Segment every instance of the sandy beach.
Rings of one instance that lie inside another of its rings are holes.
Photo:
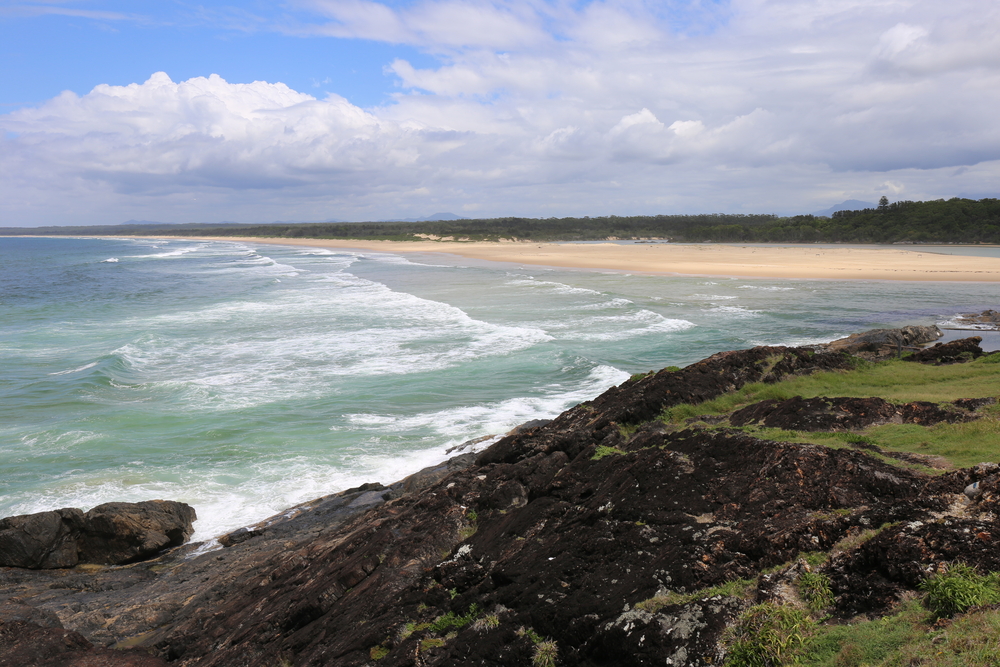
[[[510,242],[503,243],[428,241],[416,242],[238,237],[199,237],[207,240],[236,241],[330,248],[356,249],[400,253],[445,253],[471,259],[530,265],[636,273],[797,279],[1000,282],[1000,258],[937,254],[918,249],[856,248],[832,248],[807,245],[768,247],[714,244],[694,245],[658,243],[621,245],[612,243],[576,244]]]

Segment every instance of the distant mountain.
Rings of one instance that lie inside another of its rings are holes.
[[[821,211],[814,212],[813,215],[817,216],[830,217],[835,212],[843,210],[861,210],[867,208],[876,208],[877,205],[873,203],[856,200],[848,200]]]
[[[449,212],[439,212],[426,217],[418,218],[396,218],[380,221],[381,222],[415,222],[438,221],[459,220],[468,219],[462,216],[459,216]]]

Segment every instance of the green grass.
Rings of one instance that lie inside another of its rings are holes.
[[[877,396],[890,401],[899,402],[923,401],[943,402],[965,397],[997,396],[1000,383],[1000,363],[994,357],[1000,358],[1000,352],[968,363],[940,366],[933,366],[895,360],[876,363],[863,363],[855,370],[819,372],[804,376],[791,377],[774,384],[756,383],[748,384],[739,390],[696,405],[682,404],[667,409],[661,417],[665,422],[678,424],[689,418],[705,414],[722,415],[750,404],[769,399],[784,400],[797,396],[811,398],[820,396],[841,397],[864,397]],[[996,416],[1000,413],[1000,406],[992,406],[981,411]]]
[[[1000,603],[1000,573],[992,572],[985,575],[979,574],[974,568],[962,563],[950,564],[944,571],[938,573],[922,582],[920,588],[925,594],[924,602],[928,609],[938,617],[948,617],[967,611],[970,607]]]
[[[734,624],[725,631],[723,640],[728,649],[724,667],[769,667],[773,665],[793,664],[805,646],[815,625],[800,611],[791,607],[767,602],[755,605],[739,616]]]
[[[766,399],[784,400],[794,397],[879,397],[894,402],[928,401],[942,404],[960,398],[996,397],[1000,392],[1000,353],[994,353],[972,362],[942,366],[932,366],[896,360],[876,363],[860,362],[858,368],[848,371],[819,372],[807,376],[793,377],[774,384],[754,383],[729,394],[695,405],[682,404],[666,409],[659,418],[669,425],[682,426],[687,420],[704,415],[719,416]],[[952,466],[965,467],[1000,458],[1000,404],[979,409],[980,419],[970,422],[925,427],[913,424],[891,424],[873,427],[857,433],[800,432],[751,426],[738,429],[757,437],[772,440],[840,448],[866,442],[889,451],[907,452],[939,457]],[[890,464],[933,474],[941,470],[872,453]]]
[[[591,460],[599,460],[607,456],[614,455],[624,455],[625,452],[617,448],[604,445],[600,445],[596,447],[594,454],[591,456]]]
[[[883,665],[887,659],[898,655],[904,647],[920,643],[927,633],[928,612],[915,599],[902,604],[897,613],[883,618],[848,624],[819,626],[800,657],[800,664],[812,667],[855,667]]]
[[[811,571],[802,573],[798,579],[797,586],[799,593],[812,612],[818,612],[833,605],[835,601],[831,590],[829,577],[822,573]]]

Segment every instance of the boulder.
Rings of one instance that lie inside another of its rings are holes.
[[[107,503],[94,508],[86,513],[76,507],[0,519],[0,566],[40,569],[67,568],[82,563],[107,564],[123,564],[151,557],[168,547],[182,545],[193,532],[192,524],[196,517],[195,509],[185,504],[173,501],[154,500],[137,503]]]
[[[194,508],[184,503],[173,501],[153,500],[136,503],[115,502],[99,505],[86,513],[86,529],[80,545],[80,561],[85,563],[122,564],[150,558],[166,548],[180,545],[187,541],[193,532],[193,521],[197,518]]]
[[[72,567],[78,563],[78,541],[85,524],[84,514],[79,508],[62,509],[0,519],[0,565],[36,569],[43,569]]]

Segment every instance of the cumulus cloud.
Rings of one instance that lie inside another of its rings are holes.
[[[161,72],[130,86],[99,86],[86,95],[63,94],[38,107],[0,115],[0,168],[6,217],[92,222],[103,216],[175,219],[373,218],[421,214],[422,208],[474,210],[483,215],[550,215],[728,210],[789,212],[815,210],[847,198],[870,199],[880,192],[913,199],[995,191],[1000,165],[1000,131],[994,119],[1000,96],[1000,8],[977,1],[733,0],[698,14],[699,3],[681,0],[656,6],[637,0],[596,0],[578,5],[540,0],[422,0],[399,6],[367,0],[301,0],[299,23],[274,26],[278,30],[407,44],[434,54],[440,64],[422,68],[398,57],[384,66],[399,87],[389,104],[362,110],[335,94],[319,100],[279,83],[231,83],[213,75],[175,83]]]

